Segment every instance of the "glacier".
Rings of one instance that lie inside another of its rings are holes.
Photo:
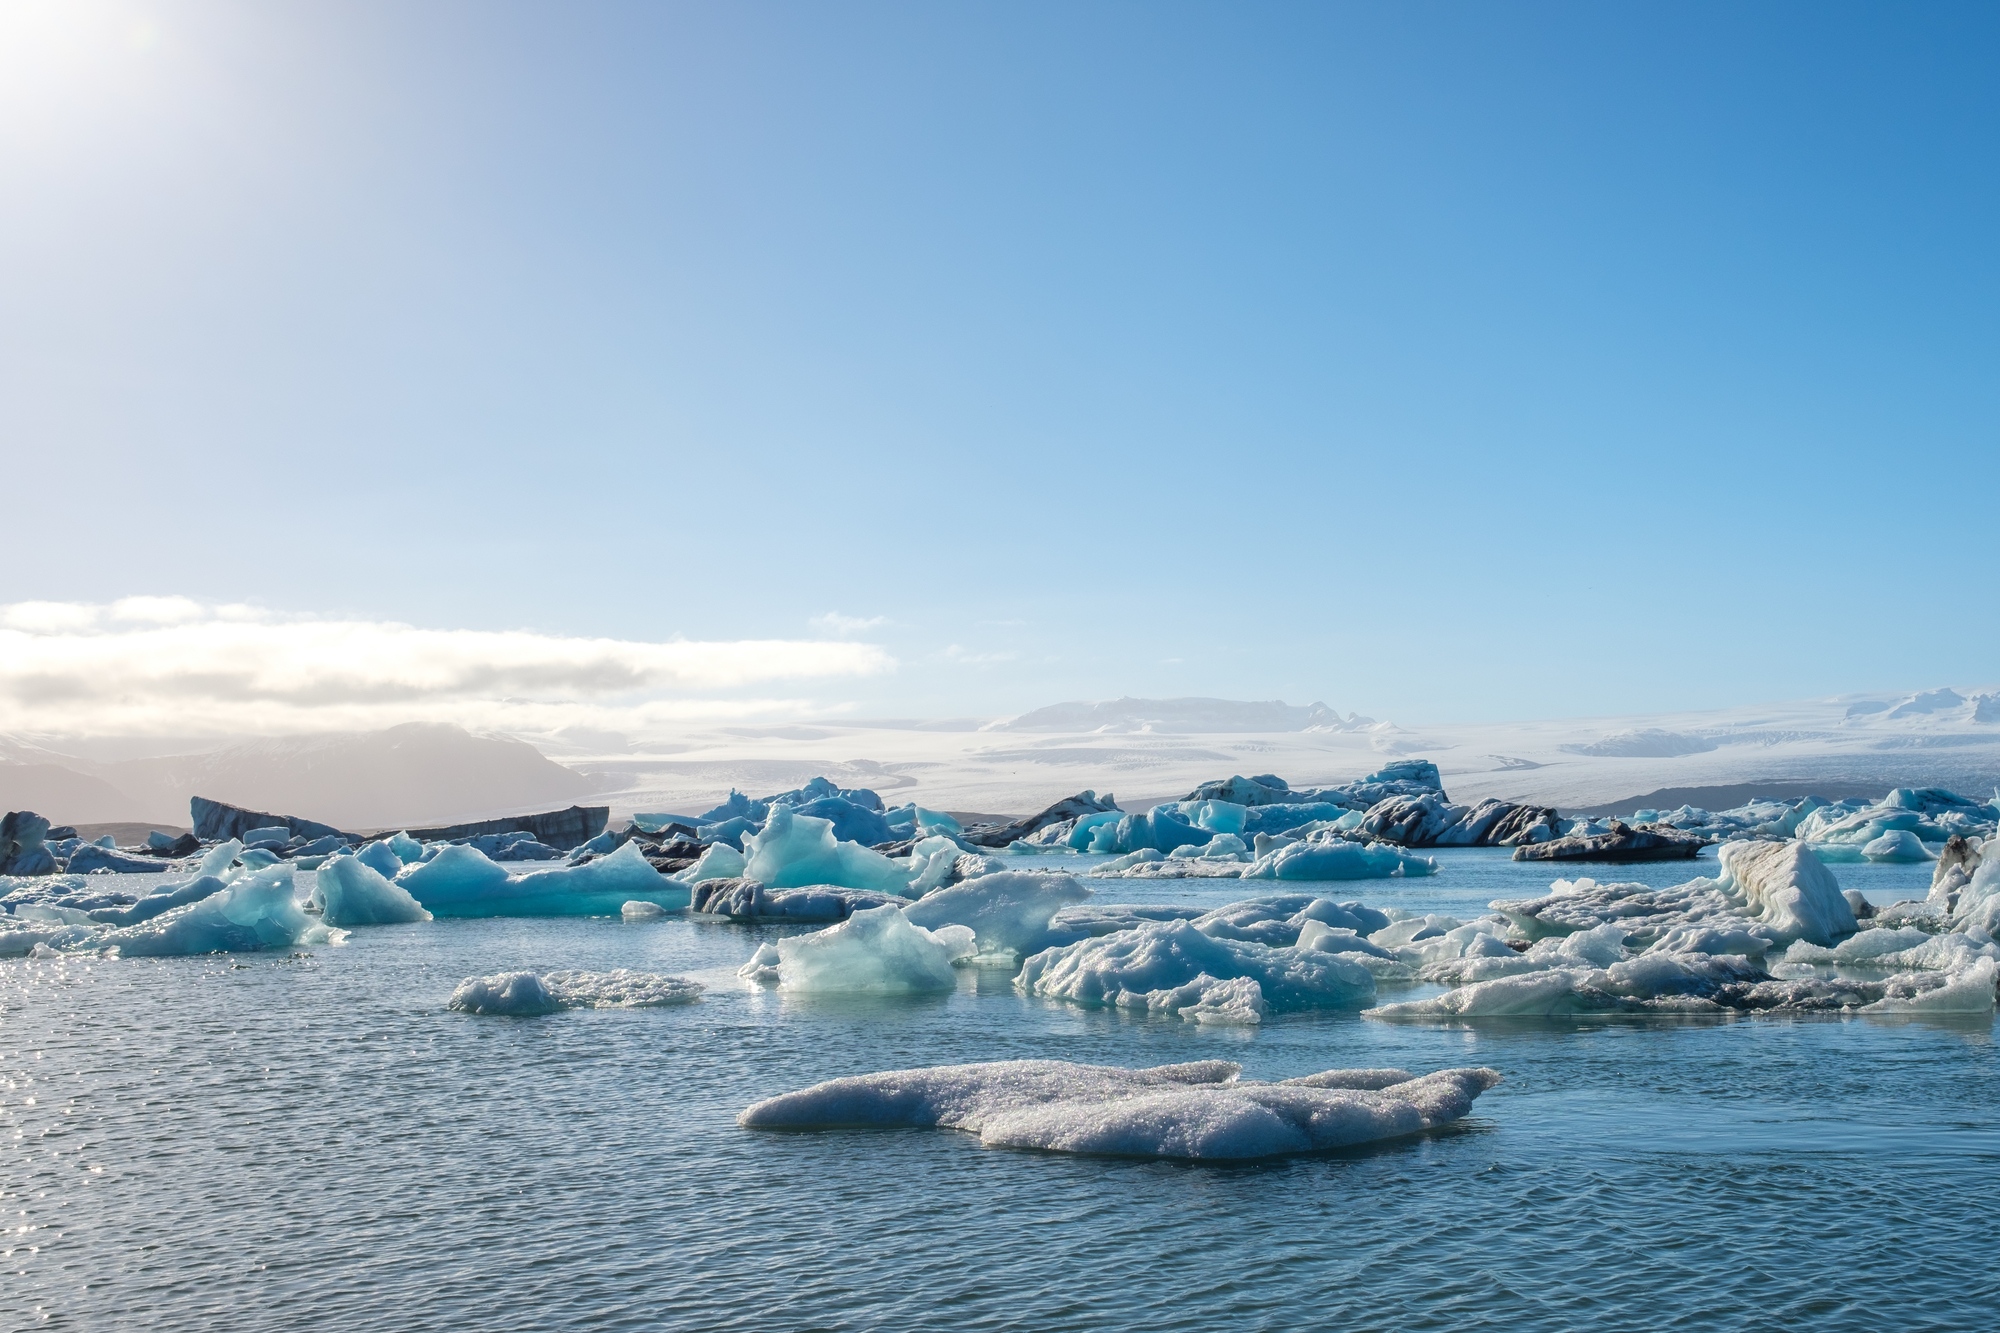
[[[1206,1161],[1252,1160],[1335,1149],[1414,1135],[1463,1118],[1479,1094],[1500,1082],[1498,1073],[1484,1068],[1452,1069],[1416,1078],[1401,1070],[1340,1070],[1274,1083],[1239,1080],[1240,1066],[1218,1060],[1134,1070],[1047,1060],[1018,1060],[906,1070],[841,1078],[756,1103],[739,1114],[738,1124],[753,1130],[819,1130],[836,1128],[943,1127],[974,1133],[987,1145],[1063,1152]]]

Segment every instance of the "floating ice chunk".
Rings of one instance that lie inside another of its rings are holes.
[[[557,970],[542,974],[524,971],[465,979],[455,989],[446,1007],[462,1012],[487,1015],[538,1016],[570,1008],[626,1008],[674,1006],[695,1002],[706,988],[686,978],[620,969],[604,972]]]
[[[630,842],[608,855],[582,865],[550,869],[513,877],[475,848],[467,845],[447,845],[431,861],[407,868],[396,881],[430,912],[446,917],[619,915],[626,900],[643,899],[674,911],[689,905],[689,885],[661,875],[646,862],[638,842]]]
[[[734,879],[744,875],[746,860],[741,851],[724,843],[715,843],[708,847],[694,864],[672,877],[691,885],[710,879]]]
[[[231,865],[244,849],[242,842],[232,838],[218,844],[204,853],[194,870],[195,878],[211,876],[227,879],[232,877]]]
[[[396,878],[396,882],[433,913],[444,916],[465,916],[488,915],[480,906],[503,889],[508,880],[507,871],[476,848],[464,845],[449,844],[439,848],[431,859],[406,867]]]
[[[224,880],[214,875],[203,875],[188,881],[166,885],[129,906],[95,909],[90,912],[91,919],[111,926],[135,925],[154,918],[173,908],[205,898],[225,888]]]
[[[322,922],[327,926],[345,927],[430,921],[433,916],[407,890],[384,876],[358,856],[335,857],[320,868],[313,896],[322,906]]]
[[[424,851],[424,844],[410,835],[407,831],[399,831],[385,840],[389,849],[406,864],[422,859]]]
[[[1464,985],[1434,998],[1365,1009],[1362,1016],[1379,1019],[1446,1019],[1466,1017],[1544,1017],[1583,1012],[1595,1012],[1617,1006],[1617,1002],[1599,988],[1587,985],[1592,974],[1570,969],[1546,969]]]
[[[1861,855],[1870,862],[1887,863],[1911,863],[1931,861],[1935,859],[1914,833],[1906,830],[1890,830],[1862,846]]]
[[[1199,907],[1153,904],[1093,904],[1065,908],[1052,919],[1051,929],[1077,936],[1101,936],[1132,929],[1149,922],[1196,919],[1206,913]]]
[[[1185,921],[1160,922],[1038,953],[1026,959],[1013,984],[1021,993],[1063,999],[1082,1004],[1157,1010],[1169,1007],[1156,993],[1174,991],[1205,975],[1222,982],[1244,977],[1257,982],[1271,1011],[1359,1007],[1374,998],[1375,980],[1367,968],[1345,957],[1308,948],[1272,948],[1255,943],[1212,937]]]
[[[406,860],[414,860],[418,858],[404,858],[386,841],[375,841],[369,843],[353,854],[355,858],[382,877],[392,879],[401,873]]]
[[[1751,915],[1770,927],[1784,941],[1802,938],[1826,946],[1857,929],[1855,918],[1834,877],[1803,842],[1736,842],[1723,844],[1718,853],[1726,884],[1744,897]]]
[[[931,892],[905,910],[905,917],[914,925],[933,931],[953,923],[971,928],[980,954],[1027,956],[1053,946],[1075,942],[1081,932],[1053,930],[1051,922],[1058,912],[1093,896],[1071,876],[1012,871],[991,874]]]
[[[827,929],[777,942],[775,964],[760,952],[743,971],[753,979],[766,980],[774,968],[779,990],[805,993],[859,993],[893,995],[952,990],[956,984],[953,960],[975,953],[974,932],[956,923],[929,930],[911,924],[900,905],[888,904],[859,912]]]
[[[907,891],[918,896],[949,883],[962,853],[960,846],[948,836],[939,835],[925,838],[912,847],[907,858],[909,880]]]
[[[1792,945],[1784,956],[1785,963],[1858,968],[1875,968],[1899,972],[1920,971],[1957,972],[1969,967],[1982,958],[2000,959],[2000,948],[1991,942],[1962,933],[1934,935],[1916,927],[1865,929],[1829,950],[1801,941]]]
[[[0,915],[0,958],[39,957],[94,947],[99,937],[98,927],[47,921],[32,921],[17,914],[11,917]]]
[[[1217,834],[1241,835],[1245,831],[1249,810],[1243,805],[1221,800],[1183,802],[1180,813],[1197,828]]]
[[[517,1016],[537,1016],[558,1011],[561,1007],[539,975],[528,970],[466,979],[458,984],[447,1003],[449,1009],[474,1014]]]
[[[97,945],[118,948],[124,956],[172,956],[289,948],[300,942],[311,924],[294,899],[294,874],[289,867],[275,866],[251,873],[200,899],[168,910],[146,922],[109,930],[97,938]]]
[[[1384,947],[1397,950],[1411,946],[1421,941],[1438,938],[1467,924],[1457,918],[1442,914],[1406,915],[1369,934],[1371,941]]]
[[[1268,1010],[1259,982],[1246,977],[1219,980],[1203,974],[1185,987],[1169,993],[1168,1005],[1180,1018],[1201,1024],[1243,1026],[1261,1024]]]
[[[247,847],[282,847],[292,838],[291,829],[285,825],[275,825],[248,830],[242,836],[243,845]]]
[[[737,1118],[745,1128],[802,1130],[850,1127],[945,1127],[975,1133],[988,1145],[1069,1152],[1203,1160],[1243,1160],[1333,1149],[1418,1133],[1463,1118],[1478,1095],[1500,1081],[1490,1069],[1453,1069],[1414,1079],[1393,1077],[1403,1071],[1338,1071],[1283,1083],[1237,1082],[1238,1065],[1212,1061],[1139,1070],[1031,1060],[917,1069],[839,1079],[754,1104]]]
[[[620,915],[624,921],[640,921],[660,918],[666,916],[666,910],[657,903],[643,900],[629,900],[621,904]]]
[[[1227,904],[1194,918],[1195,928],[1219,938],[1246,940],[1274,947],[1285,947],[1299,942],[1300,930],[1310,921],[1367,934],[1390,925],[1387,916],[1358,902],[1337,903],[1312,894],[1295,893],[1272,895]]]
[[[777,921],[827,923],[845,920],[855,912],[889,904],[904,905],[898,895],[828,886],[776,890],[750,879],[704,880],[694,886],[690,910],[697,915],[725,917],[736,922]]]
[[[1761,959],[1771,947],[1770,939],[1751,930],[1746,923],[1731,925],[1726,918],[1716,918],[1709,924],[1676,926],[1662,934],[1650,947],[1650,952],[1663,953],[1673,952],[1718,955],[1734,955]]]
[[[1349,953],[1394,962],[1398,955],[1367,939],[1351,928],[1329,926],[1317,920],[1308,919],[1301,927],[1296,940],[1296,947],[1313,949],[1330,953]]]
[[[775,888],[825,884],[895,893],[907,891],[910,881],[910,870],[868,847],[837,840],[830,821],[793,813],[787,806],[773,806],[762,833],[744,835],[746,862],[741,875]]]
[[[1963,931],[1980,930],[1989,935],[2000,935],[2000,855],[1984,855],[1965,886],[1959,892],[1949,921],[1955,929]]]
[[[1262,856],[1241,872],[1244,879],[1312,880],[1331,881],[1377,878],[1428,876],[1436,873],[1437,863],[1433,858],[1411,855],[1385,843],[1359,843],[1333,838],[1290,843]]]
[[[1945,974],[1910,973],[1890,978],[1884,998],[1864,1007],[1863,1012],[1889,1014],[1984,1013],[1994,1010],[1996,1001],[1996,979],[2000,979],[2000,965],[1991,957],[1983,957],[1963,969]]]

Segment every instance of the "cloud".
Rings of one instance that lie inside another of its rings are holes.
[[[1013,651],[1002,651],[981,653],[969,651],[959,644],[950,644],[937,657],[946,662],[961,665],[978,666],[993,665],[1019,660],[1020,654]]]
[[[250,607],[205,605],[183,598],[132,598],[108,604],[29,602],[0,606],[0,729],[68,735],[230,735],[382,726],[409,720],[447,720],[473,726],[537,730],[566,725],[601,725],[608,717],[627,727],[702,718],[816,710],[804,701],[722,697],[773,684],[870,675],[894,669],[894,659],[874,644],[790,640],[644,642],[511,631],[439,630],[392,622],[280,616]]]
[[[866,618],[847,616],[835,611],[831,611],[811,618],[810,624],[824,631],[844,636],[861,633],[888,624],[888,618],[880,615]]]

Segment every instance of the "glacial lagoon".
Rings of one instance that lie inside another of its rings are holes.
[[[1594,1017],[1406,1024],[1326,1011],[1276,1014],[1257,1026],[1216,1026],[1021,996],[1004,970],[963,969],[951,994],[887,998],[802,996],[750,986],[734,974],[761,943],[812,928],[711,924],[672,914],[654,918],[491,918],[377,926],[293,952],[125,959],[83,954],[0,961],[1,1310],[9,1327],[194,1329],[397,1328],[1006,1329],[1767,1327],[1944,1328],[1986,1321],[1997,1295],[1986,1188],[2000,1153],[2000,1079],[1991,1014],[1969,1016]],[[1261,1080],[1345,1067],[1492,1067],[1504,1077],[1455,1125],[1389,1144],[1250,1164],[1193,1164],[986,1148],[970,1135],[931,1129],[773,1133],[739,1128],[737,1114],[757,1100],[854,1073],[995,1059],[1055,1059],[1131,1067],[1226,1059]],[[463,978],[512,968],[670,972],[708,987],[696,1004],[496,1019],[446,1010]],[[1437,876],[1326,885],[1328,896],[1471,919],[1492,899],[1543,893],[1553,875],[1500,849],[1439,849]],[[1089,881],[1104,900],[1219,906],[1254,890],[1232,880]],[[1837,864],[1832,873],[1877,904],[1925,895],[1931,865]],[[1619,867],[1616,877],[1664,886],[1713,870],[1711,850],[1699,862]],[[1384,1002],[1441,988],[1384,985]]]

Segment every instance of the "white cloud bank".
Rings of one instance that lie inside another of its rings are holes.
[[[787,640],[641,642],[512,631],[436,630],[389,622],[283,616],[242,605],[207,605],[179,597],[144,597],[104,604],[23,602],[0,606],[0,730],[60,735],[189,737],[367,729],[414,720],[452,721],[469,727],[537,732],[581,725],[640,732],[685,720],[823,711],[811,701],[742,697],[742,692],[778,683],[862,676],[893,670],[895,662],[881,647],[866,643]]]

